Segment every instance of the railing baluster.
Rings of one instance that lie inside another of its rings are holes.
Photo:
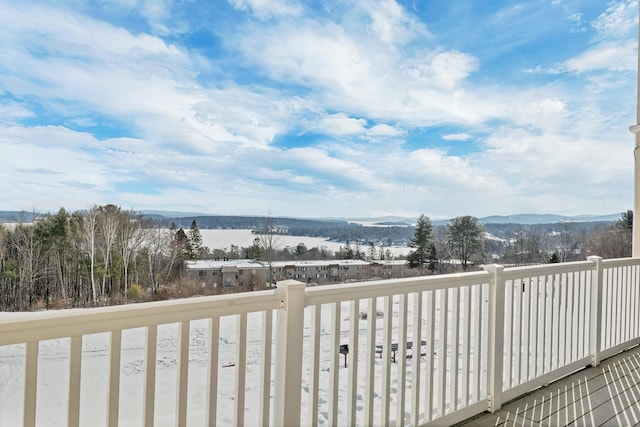
[[[504,325],[505,329],[504,334],[504,349],[503,380],[509,389],[512,385],[514,358],[513,351],[514,329],[514,314],[515,308],[513,287],[514,287],[513,281],[506,281],[504,293],[505,317]]]
[[[68,411],[68,426],[79,426],[80,422],[80,398],[81,378],[82,356],[82,336],[71,336],[70,355],[70,367],[69,388]]]
[[[422,292],[417,292],[413,294],[413,335],[412,339],[414,343],[414,348],[412,351],[412,374],[411,378],[412,384],[411,409],[411,423],[414,427],[420,425],[420,399],[421,381],[420,383],[421,371],[422,341]],[[430,357],[433,355],[427,355]]]
[[[258,419],[260,424],[264,426],[269,425],[270,411],[271,379],[272,351],[273,319],[273,310],[265,310],[262,314],[262,334],[261,347],[262,351],[260,385],[261,394],[260,398]]]
[[[427,309],[425,317],[427,322],[427,336],[426,334],[427,347],[426,351],[427,355],[425,363],[425,391],[424,395],[425,403],[425,417],[426,421],[432,420],[433,416],[434,388],[434,354],[435,322],[435,298],[434,291],[426,291],[426,303]]]
[[[589,324],[590,320],[589,313],[590,302],[588,297],[589,295],[588,290],[591,285],[590,280],[590,274],[585,271],[580,273],[581,280],[578,287],[579,297],[579,306],[577,322],[581,325],[582,333],[578,334],[578,345],[579,357],[583,357],[589,355],[589,335],[590,331]]]
[[[544,366],[543,373],[551,372],[552,348],[553,327],[552,318],[552,308],[553,290],[552,283],[550,283],[549,276],[545,276],[545,327],[543,328],[545,340],[543,349],[544,359]]]
[[[398,350],[396,360],[398,364],[396,402],[396,426],[404,426],[405,401],[406,379],[407,331],[407,319],[408,295],[404,293],[399,296],[398,331]]]
[[[23,420],[23,425],[26,427],[34,427],[36,420],[36,412],[37,404],[36,400],[37,394],[37,383],[38,361],[39,342],[35,341],[26,343],[25,356],[25,374],[24,397]]]
[[[535,378],[538,374],[538,353],[539,355],[538,337],[540,333],[539,322],[539,303],[540,299],[539,280],[538,276],[532,276],[530,279],[531,305],[530,309],[531,313],[531,336],[530,334],[531,348],[530,376]]]
[[[452,306],[451,315],[452,322],[451,331],[451,352],[450,385],[450,394],[449,398],[450,402],[450,407],[452,411],[456,411],[458,407],[458,391],[459,339],[459,325],[460,299],[460,294],[456,286],[455,288],[451,289]]]
[[[180,322],[178,336],[178,358],[177,363],[178,367],[177,378],[177,393],[176,424],[180,427],[185,427],[187,424],[187,402],[188,380],[189,344],[190,326],[190,321]]]
[[[588,355],[588,351],[585,351],[585,341],[585,335],[589,335],[588,320],[584,318],[585,309],[587,302],[583,288],[587,286],[588,283],[587,272],[582,271],[578,273],[578,283],[576,288],[577,296],[576,303],[577,301],[576,318],[576,328],[575,329],[580,331],[580,333],[576,334],[577,358],[580,358]]]
[[[357,387],[358,359],[359,317],[359,299],[355,300],[351,301],[350,320],[350,331],[349,354],[348,353],[349,361],[348,394],[347,395],[347,421],[349,425],[356,425]]]
[[[558,362],[557,367],[564,366],[566,362],[567,320],[568,307],[567,300],[568,274],[565,273],[558,276],[559,290],[558,306],[559,312],[559,317],[558,322],[560,330],[558,342]]]
[[[474,286],[474,287],[475,313],[474,318],[475,322],[474,329],[474,376],[475,377],[472,401],[477,402],[481,399],[482,393],[481,386],[482,388],[482,371],[484,355],[483,350],[483,340],[481,340],[482,334],[483,320],[487,310],[483,310],[484,303],[483,302],[483,285]]]
[[[116,427],[119,422],[119,407],[120,385],[121,348],[122,334],[122,330],[111,331],[110,341],[110,355],[109,378],[109,393],[107,397],[108,403],[107,402],[108,412],[107,414],[109,427]]]
[[[390,417],[390,387],[391,381],[390,376],[391,349],[392,327],[392,298],[389,296],[384,296],[383,338],[382,365],[381,392],[381,418],[380,425],[388,426]]]
[[[440,296],[439,307],[439,349],[438,354],[439,358],[437,391],[439,414],[442,416],[446,414],[446,377],[447,355],[448,316],[448,289],[443,289],[439,291]]]
[[[329,413],[329,424],[332,426],[337,426],[338,414],[339,368],[340,368],[339,362],[340,352],[339,354],[340,342],[340,320],[341,302],[331,304],[332,315],[331,322],[331,338],[330,347],[331,351],[330,366],[329,402],[328,415]]]
[[[618,271],[618,282],[620,287],[619,296],[620,307],[619,314],[619,336],[617,344],[624,342],[626,338],[625,336],[626,324],[626,305],[627,301],[626,282],[626,273],[624,267],[619,267],[615,269]]]
[[[311,310],[310,339],[310,359],[311,375],[309,387],[309,423],[314,426],[319,424],[318,423],[319,380],[320,342],[321,312],[321,306],[317,305],[312,305]]]
[[[629,307],[630,300],[629,281],[628,273],[629,267],[621,267],[623,272],[623,276],[624,296],[623,300],[624,304],[624,313],[622,317],[624,324],[623,338],[623,342],[625,342],[631,338],[629,331],[629,324],[630,326],[629,317],[630,310]]]
[[[612,300],[613,298],[613,304],[611,308],[612,324],[611,342],[610,345],[612,347],[618,344],[619,325],[620,313],[619,306],[620,302],[618,277],[618,273],[617,268],[610,269],[611,273],[611,285],[613,289]]]
[[[595,264],[595,268],[592,272],[591,276],[590,309],[590,330],[591,332],[590,341],[591,346],[590,350],[592,366],[597,366],[600,362],[600,353],[601,349],[603,310],[606,306],[603,300],[603,278],[602,257],[591,256],[587,259]]]
[[[615,267],[613,270],[615,287],[616,294],[615,292],[616,309],[614,314],[615,318],[615,331],[613,345],[617,345],[620,344],[620,332],[622,329],[622,287],[620,269]]]
[[[549,279],[551,292],[550,293],[550,342],[548,350],[550,354],[549,367],[549,371],[555,370],[556,365],[556,356],[557,358],[556,342],[558,339],[559,330],[558,325],[557,304],[558,292],[556,288],[556,275],[552,274]]]
[[[576,359],[575,350],[576,345],[574,343],[579,327],[574,321],[577,308],[575,301],[575,294],[576,272],[568,274],[567,293],[567,324],[566,331],[570,334],[566,341],[567,351],[567,355],[565,363],[570,363]]]
[[[472,326],[470,315],[471,311],[471,297],[470,286],[465,286],[461,288],[461,298],[463,299],[462,322],[461,330],[462,334],[462,356],[461,379],[461,406],[464,407],[468,406],[469,402],[469,379],[471,375],[470,368],[470,357],[471,359],[470,349],[471,326]]]
[[[235,425],[244,425],[245,400],[246,366],[247,327],[247,313],[242,313],[237,316],[237,324],[236,361],[235,384]]]
[[[522,331],[523,327],[523,301],[522,280],[513,282],[513,291],[515,295],[515,319],[516,327],[513,331],[515,344],[514,355],[515,372],[513,372],[512,385],[516,385],[521,383],[522,363],[522,341],[523,335]]]
[[[208,364],[207,368],[208,372],[208,377],[207,392],[208,394],[206,424],[210,426],[216,425],[217,421],[217,405],[218,383],[219,346],[220,321],[219,317],[216,316],[209,319],[209,337],[208,360]]]
[[[627,272],[627,289],[628,293],[627,302],[627,334],[626,341],[631,340],[636,337],[633,334],[633,328],[634,326],[633,319],[635,315],[633,303],[634,293],[634,287],[635,289],[633,278],[633,267],[628,266],[624,268],[626,268]]]
[[[374,417],[375,369],[375,363],[377,310],[377,298],[368,298],[367,324],[367,349],[366,368],[365,387],[364,410],[364,425],[371,426],[374,424]],[[311,425],[317,425],[317,421]]]
[[[640,335],[640,290],[638,290],[638,285],[630,287],[633,291],[633,297],[629,299],[632,301],[632,307],[631,311],[633,314],[633,327],[631,333],[634,338]],[[638,266],[631,266],[631,283],[638,283]]]
[[[522,293],[523,307],[523,323],[522,334],[523,358],[521,374],[521,382],[527,382],[530,376],[530,363],[531,359],[530,346],[531,324],[531,277],[521,279],[523,280],[522,285],[524,289]]]
[[[146,352],[145,381],[144,392],[144,425],[147,427],[151,427],[154,425],[155,405],[156,364],[157,344],[157,325],[151,325],[147,327]]]
[[[610,268],[602,272],[602,282],[601,280],[602,294],[601,296],[602,300],[601,308],[602,312],[602,319],[600,325],[601,329],[600,334],[602,341],[603,348],[608,348],[610,345],[611,330],[610,332],[610,309],[611,301],[610,294],[611,290],[609,277],[608,277],[611,272]]]

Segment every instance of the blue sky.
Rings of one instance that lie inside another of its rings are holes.
[[[430,1],[360,0],[128,0],[0,1],[0,210],[73,210],[111,202],[127,209],[308,217],[417,216],[424,213],[435,219],[468,214],[478,216],[521,213],[608,214],[633,208],[633,136],[627,128],[635,123],[638,20],[637,0]]]

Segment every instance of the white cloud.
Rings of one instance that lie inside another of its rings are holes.
[[[470,134],[466,133],[455,133],[451,134],[446,134],[442,136],[443,141],[444,140],[451,141],[467,141],[471,139],[472,137]]]
[[[597,32],[599,39],[618,39],[622,37],[627,37],[631,35],[637,36],[638,14],[638,2],[635,0],[618,0],[616,1],[609,1],[607,9],[594,21],[593,25]]]
[[[597,70],[624,71],[635,71],[637,68],[637,56],[636,51],[637,42],[629,41],[624,43],[617,42],[600,44],[578,56],[567,61],[566,66],[569,71],[582,72]]]
[[[309,128],[331,135],[357,135],[365,133],[366,131],[367,120],[362,118],[356,118],[350,117],[345,113],[337,113],[335,114],[327,115],[320,120],[316,125],[310,124]]]
[[[424,24],[405,11],[403,7],[394,0],[380,0],[376,1],[364,1],[363,6],[367,11],[371,20],[371,29],[384,44],[399,45],[404,44],[419,36],[427,36],[428,32]]]
[[[476,59],[470,55],[456,51],[450,51],[446,52],[439,52],[430,55],[411,64],[406,73],[413,79],[432,87],[439,87],[445,89],[451,89],[456,87],[474,71],[479,67]]]
[[[368,130],[368,136],[372,138],[388,138],[386,137],[394,138],[403,136],[407,133],[403,130],[386,124],[379,124],[372,127]]]

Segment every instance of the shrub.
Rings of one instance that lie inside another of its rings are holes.
[[[134,284],[127,290],[126,294],[127,298],[132,301],[136,302],[140,300],[143,294],[143,290],[142,289],[139,285]]]

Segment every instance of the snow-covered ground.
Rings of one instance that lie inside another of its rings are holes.
[[[69,367],[69,338],[41,342],[39,352],[37,425],[66,425]],[[105,425],[107,409],[109,351],[109,333],[84,336],[83,344],[80,425]],[[142,424],[145,347],[145,328],[123,330],[121,360],[121,390],[119,426],[137,426]],[[158,327],[155,425],[174,425],[176,416],[177,342],[178,327],[176,323]],[[0,347],[0,426],[22,425],[22,402],[24,390],[24,345]],[[189,360],[188,425],[204,425],[206,405],[208,334],[208,320],[191,321]],[[218,396],[218,425],[233,425],[236,345],[236,316],[221,317],[219,347]],[[260,377],[262,316],[259,312],[248,315],[245,425],[257,425]],[[320,331],[319,425],[329,425],[328,392],[330,382],[332,353],[337,351],[331,341],[331,321],[332,305],[322,305]],[[308,414],[309,386],[312,367],[310,361],[310,320],[311,310],[307,308],[304,333],[303,383],[301,387],[302,413]],[[347,380],[351,367],[344,368],[342,355],[340,355],[339,384],[338,425],[346,425]],[[362,425],[364,405],[365,364],[361,359],[358,367],[357,420]],[[340,344],[348,343],[348,331],[350,327],[350,305],[343,303],[340,308],[341,330]],[[395,418],[398,364],[391,364],[391,417]],[[376,356],[375,378],[376,384],[375,413],[380,413],[380,381],[383,361]],[[370,320],[359,320],[359,356],[364,357],[366,346],[366,332],[370,326]],[[409,397],[412,360],[407,359],[407,398]],[[382,342],[382,317],[376,320],[377,341]],[[0,321],[15,316],[35,316],[39,314],[18,314],[0,313]],[[394,342],[397,341],[397,319],[394,319]],[[366,300],[362,300],[359,312],[366,311]],[[392,310],[397,314],[397,303]],[[272,350],[275,359],[275,341]],[[412,322],[410,312],[408,326]],[[435,365],[439,362],[436,354]]]

